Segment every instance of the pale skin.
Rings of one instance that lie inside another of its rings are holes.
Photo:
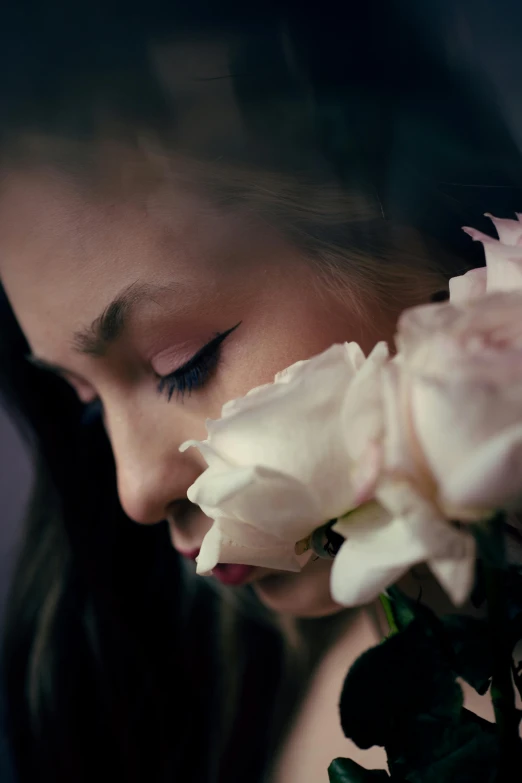
[[[361,320],[340,298],[319,288],[316,274],[292,246],[252,217],[220,213],[201,197],[189,192],[170,193],[168,204],[151,188],[135,199],[114,188],[101,192],[98,199],[88,198],[59,172],[45,168],[28,172],[13,172],[4,180],[0,205],[0,278],[34,357],[59,371],[85,404],[101,400],[105,427],[114,453],[120,502],[129,518],[140,525],[168,521],[173,546],[184,552],[198,548],[212,521],[186,500],[187,489],[207,466],[196,448],[178,452],[185,439],[205,437],[205,419],[219,417],[223,403],[273,379],[274,374],[296,361],[318,353],[337,342],[356,339],[367,353],[379,339],[392,340],[396,316],[409,302],[397,303],[397,313]],[[332,650],[328,650],[273,778],[284,783],[327,783],[325,762],[339,755],[351,755],[369,766],[383,766],[382,757],[365,762],[363,755],[348,746],[339,729],[336,702],[345,670],[360,652],[378,640],[380,631],[370,622],[350,619]],[[296,616],[320,616],[340,611],[329,595],[329,562],[322,560],[309,565],[299,574],[277,574],[258,568],[250,578],[259,598],[276,611]],[[182,396],[174,392],[170,401],[158,391],[159,377],[174,372],[214,337],[236,326],[222,343],[217,364],[203,385]],[[134,296],[124,330],[94,355],[81,351],[99,318],[122,292]],[[320,750],[311,761],[297,750],[322,728],[324,738],[309,745]]]

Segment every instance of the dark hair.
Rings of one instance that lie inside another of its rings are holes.
[[[0,86],[0,164],[5,168],[51,162],[88,183],[95,145],[107,134],[132,145],[145,134],[205,166],[223,160],[236,170],[247,165],[261,177],[275,171],[279,185],[265,188],[266,204],[294,204],[293,223],[280,219],[295,241],[306,235],[311,255],[332,248],[362,247],[385,265],[395,241],[396,258],[406,249],[395,237],[399,227],[416,230],[441,257],[446,276],[478,262],[470,242],[459,230],[462,223],[481,224],[477,217],[487,209],[506,214],[519,194],[520,166],[515,148],[497,116],[474,101],[473,96],[423,44],[388,2],[367,1],[341,12],[329,2],[303,12],[292,2],[263,3],[161,2],[45,3],[20,0],[4,11],[0,37],[2,80]],[[164,524],[151,528],[131,525],[119,505],[110,446],[100,425],[81,426],[81,406],[60,380],[42,374],[23,359],[27,346],[4,295],[0,302],[0,382],[3,396],[34,452],[37,474],[21,555],[12,589],[4,650],[10,739],[20,781],[87,782],[99,777],[130,783],[141,781],[260,781],[275,739],[274,706],[285,676],[285,642],[268,612],[231,609],[222,595],[187,573],[169,544]],[[237,124],[217,124],[211,136],[191,133],[197,125],[201,80],[184,83],[182,65],[191,47],[225,42],[226,105],[236,112]],[[245,198],[245,186],[233,178],[220,184],[220,196],[229,208]],[[225,636],[230,649],[222,650],[222,625],[231,614],[233,631]],[[415,254],[408,250],[407,266],[415,273]],[[362,202],[357,220],[348,211]],[[493,192],[478,186],[503,185]],[[287,190],[274,198],[283,181]],[[152,42],[162,58],[154,59]]]
[[[10,598],[4,654],[8,708],[9,739],[15,755],[19,780],[90,781],[95,777],[126,781],[171,781],[257,780],[271,742],[269,717],[285,659],[282,638],[259,608],[251,619],[244,609],[227,621],[237,637],[227,636],[227,649],[222,649],[221,626],[231,611],[207,582],[184,572],[180,559],[170,545],[166,525],[149,528],[131,524],[117,501],[113,459],[101,425],[80,426],[80,407],[63,383],[51,377],[42,377],[23,359],[27,346],[3,297],[0,307],[2,392],[10,410],[15,412],[35,454],[37,473],[20,559]],[[228,667],[233,665],[238,678],[226,689]],[[226,725],[225,714],[232,710],[233,725]],[[262,671],[255,662],[262,650]]]

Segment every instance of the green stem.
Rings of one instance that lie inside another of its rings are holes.
[[[487,556],[484,560],[484,570],[493,663],[491,694],[500,748],[501,760],[497,783],[508,781],[520,760],[519,719],[515,704],[515,695],[512,677],[512,652],[508,635],[507,578],[507,570],[497,562],[488,562]],[[497,517],[489,523],[487,533],[497,552],[502,551],[503,537],[501,520]]]
[[[395,620],[393,611],[392,604],[389,598],[386,594],[381,594],[379,597],[381,605],[385,614],[388,625],[390,630],[389,636],[393,635],[399,632],[399,629]]]

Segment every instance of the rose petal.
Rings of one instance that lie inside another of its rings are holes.
[[[513,447],[518,448],[519,435],[508,425],[519,418],[522,404],[517,398],[510,400],[507,394],[502,395],[502,405],[497,404],[502,391],[491,382],[465,379],[453,383],[431,378],[415,377],[411,384],[411,401],[413,426],[422,450],[422,454],[439,488],[441,496],[449,502],[449,498],[471,501],[471,497],[492,498],[495,486],[498,491],[497,495],[507,500],[507,489],[514,490],[518,476],[502,479],[495,469],[495,460],[501,465],[515,467],[516,459]],[[514,444],[508,436],[499,435],[508,426],[514,438]],[[522,477],[519,469],[518,478]]]
[[[468,596],[473,584],[472,572],[476,555],[476,547],[472,535],[466,531],[460,530],[445,519],[437,506],[420,493],[418,488],[406,482],[387,480],[379,488],[378,499],[391,513],[402,519],[409,527],[410,535],[425,547],[427,555],[423,560],[427,562],[433,572],[440,580],[443,587],[456,604],[462,604]]]
[[[207,458],[217,463],[221,460],[229,464],[264,467],[292,476],[304,486],[313,487],[313,493],[324,519],[334,518],[353,506],[354,493],[348,478],[351,461],[347,445],[348,437],[340,423],[346,392],[355,375],[355,368],[347,358],[352,348],[338,345],[311,360],[286,382],[272,385],[231,403],[227,408],[227,414],[223,419],[207,422],[208,438],[199,445],[193,442]]]
[[[270,546],[241,546],[227,534],[228,520],[219,518],[205,537],[197,561],[197,573],[201,575],[209,575],[218,563],[250,565],[294,572],[298,572],[301,568],[291,545],[281,541],[275,542]]]
[[[522,244],[522,226],[519,220],[504,219],[495,217],[490,213],[485,213],[486,217],[490,218],[497,231],[500,242],[510,246],[514,246]]]
[[[331,576],[331,590],[334,601],[345,606],[356,606],[368,603],[393,584],[414,565],[428,560],[433,553],[433,537],[419,535],[420,528],[414,531],[409,522],[403,518],[390,519],[388,513],[381,516],[377,515],[372,520],[367,519],[364,524],[343,525],[343,533],[347,538],[334,560]],[[335,531],[340,529],[336,524]]]
[[[342,361],[352,368],[354,373],[358,372],[365,362],[365,357],[364,353],[358,344],[354,342],[349,343],[335,344],[321,354],[311,359],[299,361],[277,373],[274,379],[276,383],[287,383],[312,372],[316,372],[322,362],[329,363],[332,359],[335,361]],[[320,365],[319,361],[319,356],[322,357]]]
[[[337,519],[332,527],[333,531],[347,539],[355,532],[364,531],[380,527],[391,522],[392,517],[387,509],[377,501],[373,500],[366,503]]]
[[[379,556],[381,552],[380,547],[375,546],[375,554],[370,549],[370,544],[376,544],[371,538],[368,543],[368,548],[346,541],[342,546],[335,559],[332,569],[330,587],[332,597],[336,603],[342,606],[351,607],[361,606],[372,602],[387,588],[394,584],[407,572],[409,565],[399,566],[390,558],[381,560]],[[361,558],[370,558],[365,568]]]
[[[382,435],[384,424],[382,385],[381,374],[389,359],[389,350],[386,342],[378,342],[357,374],[346,389],[341,417],[342,425],[345,429],[348,455],[357,464],[368,451],[370,443],[378,443]]]
[[[489,438],[468,453],[465,459],[446,476],[441,488],[441,502],[450,509],[470,509],[468,516],[471,520],[485,518],[496,509],[522,509],[522,425],[515,425],[496,436]]]
[[[384,457],[384,464],[388,472],[408,476],[412,479],[419,474],[419,462],[411,447],[412,437],[408,401],[404,387],[405,383],[404,372],[397,363],[392,362],[383,370],[382,384],[383,404],[385,424],[385,433],[383,441]]]
[[[459,304],[479,297],[485,294],[487,289],[487,268],[481,268],[473,269],[462,275],[454,277],[449,280],[450,303],[454,304]]]
[[[393,365],[407,366],[408,370],[417,369],[425,371],[433,365],[440,365],[440,354],[444,356],[446,365],[452,358],[452,353],[457,352],[453,341],[448,338],[448,333],[452,333],[457,326],[462,317],[462,310],[455,304],[446,302],[418,306],[408,309],[401,314],[398,323],[398,330],[395,339],[399,353],[392,361]],[[471,300],[465,303],[467,308],[472,307],[475,301],[483,300]]]
[[[488,293],[503,292],[518,290],[522,290],[522,251],[520,257],[512,256],[508,258],[502,258],[499,253],[490,251],[485,253],[488,261]]]
[[[378,481],[381,473],[384,460],[382,443],[371,441],[366,451],[357,461],[354,469],[351,474],[351,480],[353,484],[355,493],[354,502],[356,507],[365,504],[373,498]]]
[[[522,289],[522,245],[514,246],[502,243],[495,239],[475,229],[465,228],[466,233],[470,235],[474,241],[479,241],[483,244],[487,267],[487,293],[504,292]]]
[[[211,575],[212,570],[220,562],[221,548],[224,543],[224,538],[216,521],[204,537],[199,554],[196,559],[197,569],[197,573],[204,576]]]
[[[192,439],[182,443],[179,448],[179,452],[184,452],[193,447],[198,449],[206,461],[209,468],[222,471],[236,467],[236,463],[227,455],[220,453],[208,440],[200,441]]]
[[[257,408],[261,400],[263,404],[269,403],[271,399],[286,397],[288,393],[283,387],[288,384],[303,384],[311,375],[312,383],[316,380],[318,372],[332,374],[338,379],[340,375],[346,380],[350,381],[364,361],[364,354],[358,343],[343,343],[333,345],[325,351],[309,359],[296,362],[275,375],[274,382],[253,388],[242,397],[227,402],[223,407],[220,421],[233,415]],[[212,424],[213,420],[209,420],[206,424]]]
[[[207,471],[200,476],[189,489],[187,495],[190,501],[200,506],[206,515],[214,519],[224,514],[231,519],[239,520],[248,525],[252,524],[269,534],[294,543],[310,533],[310,531],[324,523],[325,519],[321,514],[312,492],[294,478],[263,467],[240,467],[223,473],[219,472]]]
[[[465,603],[470,594],[474,584],[475,576],[476,548],[475,540],[470,536],[460,536],[455,542],[455,546],[452,557],[431,558],[428,562],[430,569],[450,598],[456,607]]]

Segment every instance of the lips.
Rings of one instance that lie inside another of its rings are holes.
[[[230,586],[239,586],[246,583],[251,574],[255,570],[254,566],[235,564],[219,564],[212,570],[212,575],[216,578],[223,584]]]
[[[238,564],[218,564],[212,571],[212,575],[223,584],[230,586],[238,586],[244,584],[248,579],[253,571],[255,570],[253,566]],[[178,550],[180,554],[188,559],[195,561],[200,553],[200,548],[190,550]]]

